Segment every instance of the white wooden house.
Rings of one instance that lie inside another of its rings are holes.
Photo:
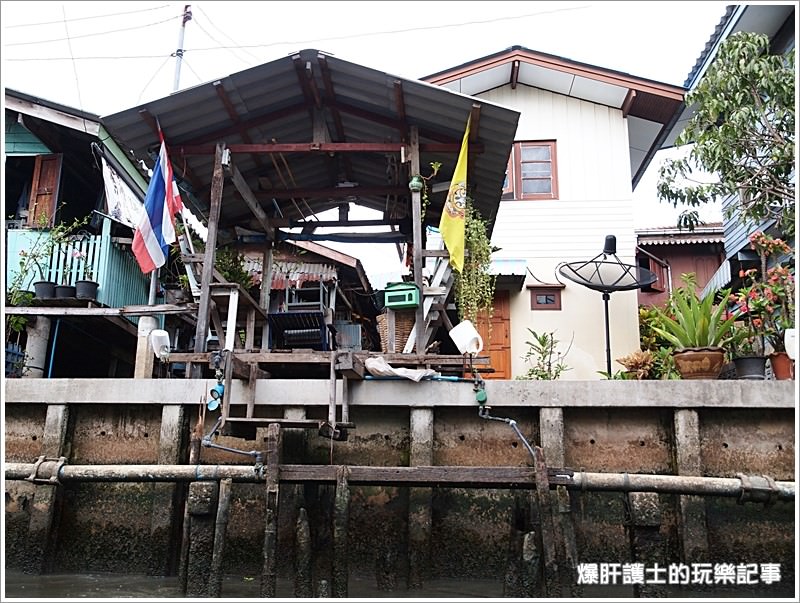
[[[635,236],[632,192],[683,107],[684,89],[516,46],[427,77],[426,81],[521,112],[509,161],[502,199],[494,222],[492,244],[501,249],[493,254],[502,275],[504,265],[514,265],[513,277],[499,280],[490,352],[496,378],[513,378],[524,374],[528,368],[524,360],[531,331],[552,333],[566,354],[564,361],[571,368],[561,376],[565,379],[598,379],[606,368],[605,305],[601,293],[565,279],[558,272],[559,264],[595,258],[603,251],[606,235],[616,236],[617,256],[622,263],[635,264]],[[618,358],[639,348],[637,294],[635,290],[611,293],[609,297],[610,345],[612,358]],[[526,269],[522,275],[518,265],[524,262]],[[622,367],[615,363],[612,373]]]

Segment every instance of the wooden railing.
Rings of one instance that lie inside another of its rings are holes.
[[[51,254],[40,262],[41,274],[35,265],[30,267],[19,283],[22,290],[33,290],[32,284],[39,280],[48,280],[58,284],[74,285],[78,280],[93,280],[99,283],[97,302],[112,307],[140,304],[146,304],[148,300],[149,276],[142,273],[133,255],[121,244],[113,241],[111,235],[111,221],[106,218],[100,235],[77,235],[64,242],[54,246]],[[21,266],[17,259],[34,245],[39,238],[50,236],[47,231],[28,229],[8,229],[7,236],[6,288],[14,283]]]

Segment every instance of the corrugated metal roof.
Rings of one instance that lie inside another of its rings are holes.
[[[715,223],[697,227],[691,231],[674,228],[659,228],[641,229],[636,231],[637,239],[637,244],[641,246],[658,245],[680,245],[710,243],[723,243],[725,240],[723,226],[719,223]]]
[[[420,143],[461,143],[466,121],[475,103],[481,107],[474,133],[483,152],[470,155],[470,187],[481,215],[493,222],[498,207],[507,162],[519,117],[518,112],[422,82],[405,79],[329,56],[316,50],[309,49],[100,119],[119,144],[150,164],[158,139],[151,117],[158,119],[167,142],[177,178],[184,178],[198,200],[199,209],[208,213],[214,154],[196,155],[183,154],[188,145],[298,143],[325,141],[355,143],[407,143],[411,125],[419,127]],[[410,214],[408,163],[402,165],[400,152],[300,152],[277,155],[235,153],[234,162],[267,213],[297,219],[326,210],[348,201],[400,217]],[[224,230],[237,224],[259,228],[245,202],[230,183],[224,184],[220,228]],[[451,152],[421,151],[420,170],[426,174],[432,161],[443,163],[436,182],[450,182],[458,154],[457,149]],[[309,194],[303,198],[283,199],[278,192],[287,189],[315,190],[332,189],[345,182],[359,184],[347,189],[348,197]],[[431,193],[425,223],[438,224],[446,192]],[[397,199],[381,190],[371,192],[358,189],[395,186]]]
[[[273,268],[272,289],[284,289],[288,287],[300,287],[303,283],[310,282],[317,282],[321,281],[325,283],[332,282],[337,279],[337,271],[334,266],[323,264],[303,262],[288,262],[283,261],[274,263]]]

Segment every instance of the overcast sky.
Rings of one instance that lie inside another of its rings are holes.
[[[192,19],[185,25],[179,88],[188,88],[308,48],[322,50],[349,61],[406,78],[419,78],[516,45],[670,84],[682,85],[726,9],[726,2],[491,2],[487,1],[365,2],[228,2],[208,1],[191,3]],[[103,116],[170,94],[174,88],[178,42],[185,2],[40,2],[4,0],[0,4],[2,27],[2,85]],[[674,210],[655,200],[654,165],[637,190],[636,227],[674,225]]]

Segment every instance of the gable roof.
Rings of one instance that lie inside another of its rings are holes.
[[[465,94],[474,95],[499,87],[525,85],[619,109],[628,120],[630,161],[634,188],[659,147],[660,138],[664,135],[682,107],[684,88],[630,75],[622,72],[598,67],[518,46],[513,47],[422,78],[424,80]]]
[[[303,219],[347,201],[384,212],[387,216],[410,217],[409,165],[406,160],[411,125],[419,128],[421,172],[425,175],[431,162],[443,163],[436,182],[450,182],[468,115],[472,114],[469,179],[476,205],[483,216],[492,220],[499,204],[504,174],[519,115],[516,111],[414,80],[405,79],[339,59],[311,48],[100,119],[111,135],[138,158],[150,158],[158,142],[155,118],[160,122],[177,177],[183,177],[196,198],[196,206],[207,216],[216,142],[224,142],[231,151],[235,164],[259,203],[271,218]],[[229,229],[237,225],[262,230],[234,186],[224,185],[220,229]],[[425,222],[437,225],[446,193],[437,191],[432,193]],[[260,144],[258,151],[268,151],[271,144],[292,144],[269,154],[247,152],[249,144]]]

